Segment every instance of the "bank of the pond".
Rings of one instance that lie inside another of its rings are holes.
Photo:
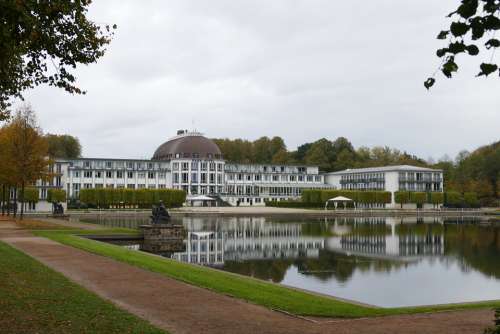
[[[273,309],[280,310],[299,315],[349,318],[404,314],[410,314],[451,310],[486,308],[500,307],[500,301],[418,307],[404,308],[385,308],[371,307],[343,300],[332,298],[303,291],[268,282],[201,266],[184,263],[141,252],[133,251],[117,246],[83,238],[74,234],[103,234],[104,230],[86,231],[35,231],[37,235],[46,237],[58,242],[123,262],[184,282],[238,298]],[[112,233],[124,232],[120,230]]]
[[[5,333],[166,333],[154,327],[147,322],[118,308],[112,304],[100,298],[26,255],[0,241],[0,332]]]

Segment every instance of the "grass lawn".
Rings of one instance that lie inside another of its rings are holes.
[[[0,333],[166,333],[143,320],[120,309],[70,281],[60,274],[55,272],[28,256],[1,242],[0,243]]]
[[[86,239],[75,235],[76,231],[35,231],[37,235],[47,237],[53,240],[97,254],[105,256],[194,285],[202,287],[271,308],[281,310],[300,315],[307,315],[337,317],[360,317],[430,312],[447,310],[500,307],[500,301],[421,307],[399,308],[383,308],[362,306],[351,303],[292,289],[279,285],[222,271],[201,266],[184,263],[141,252],[128,250],[122,247]],[[99,231],[79,231],[82,234],[107,233],[101,230]],[[108,234],[113,230],[107,230]]]

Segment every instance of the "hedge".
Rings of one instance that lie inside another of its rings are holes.
[[[47,196],[47,201],[53,203],[65,202],[66,200],[66,191],[62,189],[48,189]]]
[[[39,201],[39,191],[37,188],[27,187],[24,190],[24,202],[27,203],[29,202],[36,203]]]
[[[265,203],[267,207],[289,208],[324,208],[324,203],[317,202],[317,203],[310,202],[294,201],[266,201]]]
[[[410,192],[406,191],[399,191],[395,192],[395,203],[403,205],[404,204],[410,203]]]
[[[418,205],[422,205],[427,202],[427,194],[424,192],[410,192],[410,202]]]
[[[347,197],[358,203],[375,204],[373,203],[384,204],[391,203],[391,193],[386,191],[365,191],[343,190],[327,190],[307,189],[302,191],[302,199],[301,203],[323,203],[332,198],[339,196]]]
[[[130,206],[137,206],[145,208],[157,203],[161,200],[168,207],[180,207],[186,201],[186,194],[184,190],[168,189],[126,189],[104,188],[99,188],[97,189],[82,189],[80,192],[80,201],[88,205],[103,208],[111,206],[125,205]]]
[[[435,204],[433,205],[443,204],[444,202],[444,193],[440,192],[430,192],[428,198],[428,203]]]

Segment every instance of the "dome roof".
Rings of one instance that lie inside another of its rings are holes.
[[[222,159],[222,154],[218,146],[211,140],[205,137],[200,133],[179,131],[177,136],[172,138],[158,147],[153,156],[152,160],[168,160],[178,158],[213,159]]]

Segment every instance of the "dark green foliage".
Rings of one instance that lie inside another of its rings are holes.
[[[48,153],[51,158],[69,159],[73,159],[81,157],[81,146],[78,138],[68,135],[64,135],[46,134],[45,138],[48,144]]]
[[[456,207],[461,206],[463,202],[463,198],[461,194],[458,192],[451,191],[445,193],[445,205],[449,207]]]
[[[477,45],[473,44],[467,45],[466,39],[470,39],[476,41],[486,36],[490,36],[500,29],[500,21],[499,17],[500,9],[500,5],[498,0],[462,0],[458,8],[447,16],[453,19],[448,30],[443,30],[438,34],[437,39],[442,40],[447,40],[447,47],[439,49],[436,53],[439,58],[444,57],[448,55],[445,62],[440,66],[441,71],[447,78],[451,78],[453,73],[458,71],[458,66],[455,62],[454,55],[466,52],[471,56],[475,56],[479,54],[480,50]],[[481,71],[477,76],[486,76],[498,70],[497,64],[488,64],[484,63],[480,65]],[[485,44],[486,49],[495,48],[500,47],[500,42],[494,38],[490,38]],[[424,82],[424,86],[428,89],[433,86],[435,82],[435,78],[431,77]]]
[[[477,197],[477,194],[472,192],[466,192],[463,197],[465,204],[470,207],[475,207],[479,206],[479,201]]]
[[[182,206],[186,198],[186,194],[183,190],[167,189],[137,189],[139,190],[127,189],[102,188],[98,189],[82,189],[80,192],[80,201],[88,205],[103,208],[107,208],[111,206],[138,206],[141,208],[148,208],[162,200],[167,207],[178,207]]]
[[[253,142],[247,140],[237,139],[233,140],[227,139],[214,139],[221,150],[223,155],[228,162],[239,163],[284,164],[292,164],[300,166],[309,165],[319,166],[320,170],[325,172],[343,170],[342,169],[407,164],[425,167],[427,165],[425,161],[413,155],[387,147],[361,148],[355,149],[346,137],[339,137],[333,141],[323,138],[311,143],[307,143],[299,146],[296,151],[286,151],[286,146],[282,138],[278,137],[269,138],[263,137]]]
[[[80,94],[84,92],[75,85],[76,78],[71,71],[79,64],[92,64],[105,54],[105,45],[109,44],[111,35],[109,26],[102,27],[88,20],[86,16],[91,1],[47,1],[25,0],[23,1],[0,1],[0,119],[6,115],[5,111],[11,98],[22,98],[21,93],[25,90],[44,84],[61,88],[70,93]]]

